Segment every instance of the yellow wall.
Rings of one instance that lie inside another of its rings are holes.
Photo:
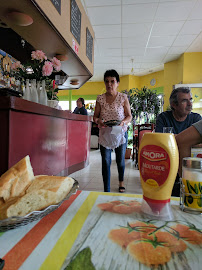
[[[168,108],[169,104],[169,98],[171,93],[173,89],[173,85],[183,82],[182,74],[183,75],[182,69],[183,71],[183,54],[178,60],[172,61],[165,64],[164,65],[164,111]]]
[[[164,110],[168,109],[169,103],[169,98],[173,88],[173,85],[181,83],[202,83],[202,51],[197,53],[185,53],[181,55],[178,59],[164,64],[164,70],[143,76],[137,76],[129,75],[121,77],[120,80],[119,91],[128,90],[132,88],[136,88],[140,89],[145,86],[151,89],[160,89],[160,91],[164,93]],[[105,87],[104,82],[88,82],[78,90],[72,90],[72,96],[85,96],[85,100],[88,96],[95,99],[96,99],[96,96],[105,92]],[[58,96],[63,96],[68,99],[68,90],[63,90],[58,93]],[[202,93],[202,89],[201,89],[191,91],[195,91],[193,94],[201,97]],[[153,86],[149,85],[152,78],[156,79],[156,84]]]
[[[198,52],[194,53],[185,53],[184,56],[184,61],[183,78],[183,82],[184,84],[189,83],[202,83],[202,52]]]
[[[128,90],[134,88],[138,88],[139,90],[140,86],[140,78],[142,78],[137,76],[131,75],[129,75],[129,86]]]
[[[72,96],[92,96],[96,96],[105,92],[105,86],[104,82],[86,82],[80,89],[76,90],[72,90]],[[128,90],[132,88],[137,88],[139,89],[145,85],[146,84],[141,84],[141,81],[143,77],[144,77],[144,80],[150,82],[150,80],[154,77],[150,74],[145,76],[141,77],[136,76],[132,75],[128,75],[120,77],[119,91]],[[162,79],[163,75],[163,71],[162,71],[154,73],[156,79],[157,77],[157,84],[152,88],[156,87],[160,87],[163,86],[163,81]],[[60,90],[58,94],[59,97],[63,97],[61,96],[67,97],[67,101],[68,100],[69,90]]]
[[[147,75],[143,76],[140,77],[140,83],[141,87],[139,88],[142,88],[144,86],[151,89],[154,88],[156,88],[164,86],[164,70],[161,71],[152,73],[151,73]],[[156,84],[153,86],[150,85],[150,81],[153,79],[157,80],[156,81]]]

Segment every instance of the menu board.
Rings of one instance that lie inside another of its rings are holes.
[[[51,0],[52,3],[60,15],[61,15],[61,0]]]
[[[71,0],[71,23],[70,30],[73,35],[79,44],[80,44],[81,28],[81,13],[75,0]]]
[[[92,59],[93,43],[93,38],[88,28],[86,28],[86,55],[89,59],[92,64]]]

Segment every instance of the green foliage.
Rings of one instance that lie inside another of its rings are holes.
[[[145,117],[146,116],[148,122],[150,117],[153,116],[153,121],[155,120],[157,116],[160,111],[160,101],[157,94],[155,90],[152,90],[145,87],[144,87],[140,90],[137,88],[133,88],[128,91],[127,90],[121,91],[126,94],[127,94],[129,101],[131,109],[133,120],[137,120],[139,116],[141,118],[142,114],[143,112]]]
[[[129,139],[128,140],[127,148],[133,148],[133,138],[131,138]]]
[[[58,100],[59,102],[59,99],[57,95],[57,94],[59,90],[58,88],[53,89],[53,80],[49,79],[46,79],[46,88],[48,100]]]
[[[66,270],[95,270],[95,268],[93,264],[91,259],[92,255],[91,249],[88,247],[86,247],[86,248],[80,251],[76,256],[65,269]]]

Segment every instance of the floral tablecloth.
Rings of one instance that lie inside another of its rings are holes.
[[[5,264],[4,269],[20,269],[29,270],[44,269],[49,270],[64,269],[89,270],[94,269],[98,270],[111,269],[126,269],[130,270],[135,269],[189,269],[196,270],[201,269],[202,259],[202,224],[200,215],[194,215],[182,212],[179,208],[179,199],[172,198],[172,209],[174,216],[174,221],[164,221],[152,220],[145,216],[140,212],[140,208],[142,199],[142,195],[122,194],[82,191],[78,191],[69,200],[64,202],[59,208],[42,219],[21,227],[5,232],[0,233],[0,257],[5,260]]]

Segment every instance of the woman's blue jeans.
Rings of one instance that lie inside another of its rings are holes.
[[[104,191],[106,192],[110,192],[110,178],[111,154],[112,150],[110,149],[108,149],[100,145],[100,149],[102,160],[102,174],[104,186]],[[126,139],[126,143],[123,144],[116,148],[115,147],[116,161],[118,170],[119,180],[120,181],[124,181],[125,162],[125,155],[127,143],[128,136],[126,131],[125,135]]]

